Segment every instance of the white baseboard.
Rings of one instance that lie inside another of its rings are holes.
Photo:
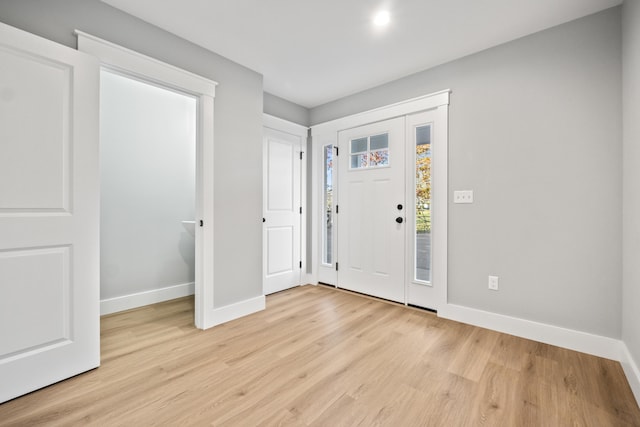
[[[625,343],[623,341],[622,346],[622,353],[620,362],[624,370],[626,376],[636,400],[636,401],[640,406],[640,370],[638,366],[631,355]]]
[[[207,329],[214,326],[234,320],[265,309],[266,305],[266,300],[264,295],[256,297],[214,309],[209,312],[206,316],[206,322],[203,329]]]
[[[113,298],[105,299],[100,301],[100,314],[104,315],[144,306],[194,294],[194,282],[187,283],[133,294]]]
[[[317,285],[317,281],[316,277],[312,274],[308,273],[304,273],[301,278],[302,282],[301,285],[312,284]]]
[[[438,316],[449,319],[537,341],[613,360],[620,361],[622,352],[623,341],[615,339],[537,322],[494,313],[448,303],[446,306],[438,310]]]

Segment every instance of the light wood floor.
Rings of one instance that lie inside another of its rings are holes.
[[[0,405],[0,425],[98,425],[103,426],[252,425],[337,426],[343,425],[432,426],[640,426],[640,412],[619,363],[438,318],[433,314],[323,287],[305,286],[269,296],[265,311],[202,332],[192,327],[193,299],[184,298],[102,318],[102,364],[101,368]]]

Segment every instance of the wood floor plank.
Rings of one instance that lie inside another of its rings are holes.
[[[449,372],[456,374],[473,381],[478,382],[494,350],[500,334],[496,332],[480,328],[474,328],[466,338],[458,353],[453,359],[448,368]]]
[[[482,425],[527,426],[640,426],[640,412],[619,363],[439,318],[431,313],[321,286],[304,286],[267,296],[267,310],[201,332],[193,327],[193,298],[184,298],[103,317],[101,321],[101,367],[89,372],[0,405],[0,426],[118,426],[122,425],[327,426],[377,425],[390,426],[471,426]]]

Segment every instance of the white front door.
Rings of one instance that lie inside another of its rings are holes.
[[[405,191],[404,118],[402,117],[339,132],[339,172],[338,213],[337,286],[343,288],[399,302],[405,302],[404,270],[405,230]]]
[[[95,58],[0,23],[0,168],[0,403],[99,366],[99,209],[98,120],[99,68]]]
[[[263,288],[266,295],[299,285],[302,266],[301,249],[301,221],[302,215],[301,192],[302,142],[300,137],[265,127],[263,147],[263,222],[263,259],[264,277]]]

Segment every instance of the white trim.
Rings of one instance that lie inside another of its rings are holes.
[[[448,304],[438,311],[438,316],[448,319],[509,334],[528,339],[613,360],[619,361],[621,356],[621,341],[611,338],[537,322],[453,304]]]
[[[198,119],[198,137],[196,157],[196,218],[203,220],[204,226],[196,227],[195,252],[196,256],[195,273],[196,285],[194,322],[197,328],[206,329],[205,325],[213,314],[215,285],[214,276],[214,243],[215,239],[214,226],[215,222],[214,205],[214,98],[206,95],[200,96]]]
[[[142,54],[78,30],[73,33],[78,37],[78,50],[89,53],[99,58],[104,65],[116,70],[124,70],[128,75],[133,72],[147,80],[154,80],[165,86],[170,81],[173,86],[179,90],[189,92],[196,95],[202,94],[215,97],[215,87],[219,83]]]
[[[300,259],[302,263],[300,274],[300,285],[304,284],[303,279],[308,270],[308,255],[307,250],[308,238],[308,225],[309,201],[307,188],[308,184],[308,167],[307,167],[310,156],[309,135],[309,129],[304,127],[304,133],[301,137],[302,145],[302,154],[300,174],[301,178],[300,186],[300,202],[302,209],[300,228]]]
[[[314,133],[323,133],[344,130],[363,125],[389,119],[439,107],[440,106],[449,104],[449,98],[451,91],[447,89],[385,106],[314,125],[311,128]]]
[[[637,403],[640,404],[640,370],[638,366],[635,362],[628,348],[624,342],[622,342],[622,352],[621,356],[620,361]]]
[[[196,181],[196,220],[202,220],[204,225],[196,228],[195,245],[196,256],[195,271],[195,326],[202,329],[204,324],[212,323],[208,317],[214,316],[214,274],[213,270],[214,252],[214,175],[213,171],[214,159],[214,101],[216,82],[186,71],[179,68],[77,30],[74,32],[78,37],[78,50],[94,55],[100,60],[102,67],[115,71],[121,74],[170,88],[196,97],[198,102],[198,127],[196,148],[197,152]]]
[[[263,114],[263,126],[272,129],[291,134],[296,136],[300,136],[305,138],[305,142],[308,135],[309,128],[305,126],[283,119],[264,113]]]
[[[212,315],[207,318],[207,323],[203,324],[203,329],[205,329],[246,316],[265,309],[266,305],[266,300],[264,295],[259,296],[225,306],[216,308],[212,311]]]
[[[637,403],[640,403],[640,369],[629,352],[628,348],[623,341],[616,339],[546,324],[452,304],[448,304],[438,311],[437,315],[440,317],[536,341],[617,361],[621,363],[626,377]]]
[[[140,292],[123,296],[105,299],[100,301],[100,316],[149,305],[182,297],[193,295],[195,289],[194,282],[191,282],[158,289]]]

